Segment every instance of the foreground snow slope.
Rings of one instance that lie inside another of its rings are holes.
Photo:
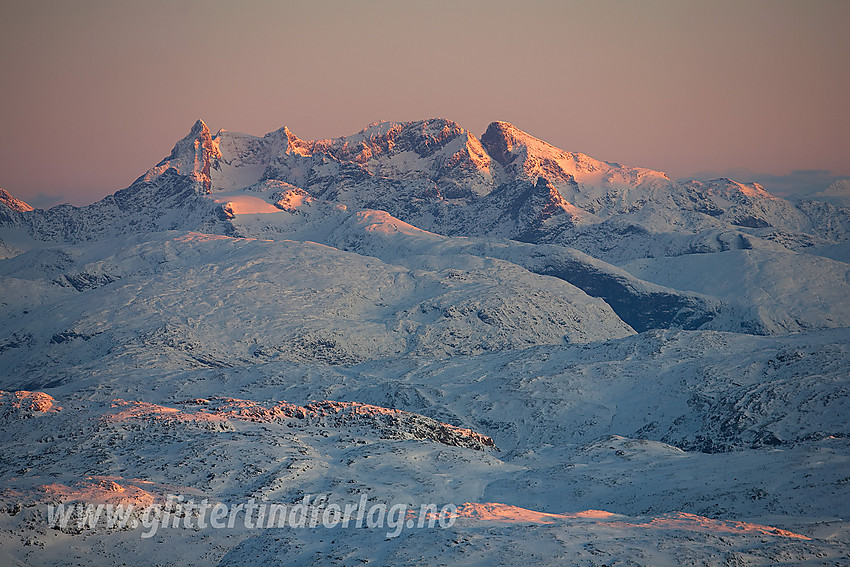
[[[739,555],[767,565],[786,553],[812,561],[836,561],[850,552],[840,504],[848,501],[847,387],[848,337],[844,330],[773,339],[709,332],[647,333],[596,345],[545,347],[440,360],[404,357],[349,366],[272,362],[226,368],[137,367],[124,358],[106,366],[112,379],[92,378],[83,365],[73,370],[80,380],[47,389],[54,394],[3,394],[0,421],[6,435],[2,477],[6,510],[0,521],[15,530],[3,546],[22,558],[48,558],[51,546],[69,546],[78,553],[101,542],[147,557],[158,557],[154,541],[173,541],[186,548],[181,563],[202,564],[214,558],[226,565],[285,558],[299,565],[317,551],[346,565],[362,558],[411,565],[421,556],[465,557],[474,564],[525,553],[511,550],[519,538],[545,564],[558,564],[567,553],[589,565],[626,557],[642,565],[675,560],[667,545],[714,565]],[[307,494],[330,494],[329,501],[352,502],[364,493],[374,502],[499,503],[567,517],[548,518],[513,511],[493,525],[476,514],[450,529],[412,530],[389,542],[378,529],[239,529],[208,533],[182,529],[161,530],[159,540],[140,540],[140,531],[85,529],[75,536],[44,527],[46,502],[101,501],[163,503],[168,493],[225,502],[240,502],[248,498],[293,504]],[[439,421],[492,437],[496,448],[455,442],[439,433]],[[296,405],[327,398],[367,403],[357,419],[337,419],[335,405]],[[414,412],[408,421],[385,421],[383,406]],[[736,525],[739,521],[781,528],[811,540]],[[605,510],[610,515],[568,516],[589,509]],[[310,418],[314,406],[330,418]],[[601,553],[588,552],[593,540]]]

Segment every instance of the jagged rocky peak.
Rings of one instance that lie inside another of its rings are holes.
[[[196,137],[200,135],[203,136],[210,137],[210,132],[208,127],[202,119],[197,119],[191,128],[189,136],[194,136]]]
[[[363,181],[381,179],[406,181],[427,179],[433,182],[437,193],[448,198],[487,194],[497,185],[498,171],[491,170],[491,160],[478,139],[453,121],[437,118],[410,122],[376,122],[354,134],[337,138],[309,141],[300,139],[285,127],[262,138],[245,137],[239,143],[222,136],[219,146],[222,152],[221,171],[213,176],[213,186],[237,188],[266,178],[273,178],[299,185],[310,179],[329,180],[342,167],[348,175]],[[251,174],[243,166],[249,164],[254,168]]]
[[[225,161],[239,160],[244,162],[249,154],[266,153],[265,160],[280,159],[287,155],[296,155],[304,157],[323,155],[336,161],[363,164],[372,163],[406,152],[413,152],[416,159],[428,159],[465,150],[477,162],[489,162],[489,158],[477,138],[453,121],[437,118],[410,122],[375,122],[355,134],[331,139],[309,140],[301,139],[286,127],[267,134],[262,138],[222,130],[213,139],[213,143],[219,143]],[[245,140],[234,144],[236,138]]]
[[[337,140],[335,147],[337,157],[363,164],[372,173],[380,176],[397,177],[401,174],[416,177],[426,177],[435,181],[444,197],[460,197],[486,194],[496,186],[499,172],[493,169],[490,157],[478,138],[455,122],[441,118],[402,123],[386,122],[375,123],[353,136]]]
[[[214,151],[214,143],[209,129],[202,119],[198,119],[191,128],[189,133],[182,139],[177,142],[167,160],[176,160],[192,156],[198,156],[201,150]]]
[[[615,163],[602,161],[578,152],[567,152],[527,133],[506,122],[497,121],[490,124],[481,139],[483,146],[492,158],[501,164],[509,175],[519,179],[533,180],[542,175],[561,189],[578,184],[598,186],[613,185],[635,185],[647,182],[670,182],[669,178],[663,172],[637,167],[628,167]],[[568,190],[567,198],[571,198],[572,191]]]
[[[15,197],[0,187],[0,203],[12,210],[18,212],[25,212],[33,210],[33,207],[27,203]]]
[[[602,163],[581,154],[568,153],[544,141],[530,135],[507,122],[498,121],[490,124],[481,139],[483,146],[492,158],[500,164],[510,176],[520,179],[533,180],[540,176],[544,176],[550,181],[556,184],[571,183],[576,180],[576,174],[583,170],[596,171]],[[581,167],[586,163],[588,167]]]
[[[301,139],[291,131],[288,127],[284,126],[281,130],[277,131],[278,134],[282,134],[282,138],[286,140],[286,152],[306,156],[312,155],[315,144],[314,142],[306,141]]]
[[[481,138],[483,146],[489,154],[491,158],[503,165],[508,165],[515,156],[511,153],[517,145],[520,137],[527,137],[527,135],[508,122],[496,121],[490,124]]]
[[[508,122],[498,121],[491,123],[481,138],[484,148],[490,153],[491,157],[506,167],[518,157],[526,159],[532,156],[544,155],[548,157],[573,157],[581,154],[571,154],[523,131]]]
[[[169,169],[174,168],[182,175],[190,176],[199,186],[199,192],[209,193],[211,189],[210,172],[214,160],[222,158],[218,145],[218,140],[214,140],[207,125],[199,118],[193,125],[189,133],[175,144],[169,156],[164,159],[139,179],[143,181],[152,181]]]
[[[462,137],[464,142],[472,136],[455,122],[439,118],[404,123],[377,121],[355,135],[335,139],[329,149],[340,159],[362,163],[382,155],[409,151],[414,152],[421,158],[430,157],[453,140]]]

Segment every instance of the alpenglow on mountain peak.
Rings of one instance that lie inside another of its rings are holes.
[[[196,122],[187,136],[176,145],[170,156],[157,166],[168,165],[187,175],[204,165],[199,148],[207,148],[207,155],[238,167],[250,164],[254,170],[263,166],[274,168],[274,162],[295,155],[315,160],[318,156],[342,164],[355,164],[370,174],[383,177],[427,177],[434,180],[442,196],[449,198],[483,196],[502,183],[516,177],[533,182],[542,175],[555,185],[581,183],[626,185],[650,180],[670,182],[664,173],[642,168],[627,167],[595,159],[581,153],[564,151],[519,129],[509,122],[493,121],[479,138],[453,121],[441,118],[408,122],[376,121],[355,134],[332,139],[302,140],[286,126],[260,137],[222,129],[213,137],[201,119]],[[247,187],[276,172],[265,169],[254,176],[239,175],[237,181],[223,172],[219,175],[211,172],[210,190]],[[459,183],[450,183],[454,187],[440,187],[442,181],[455,177],[462,169],[469,175],[477,174],[478,179],[465,179],[465,188]],[[190,149],[188,158],[178,159]],[[248,170],[238,169],[242,175]]]
[[[562,150],[504,121],[492,122],[480,138],[449,119],[436,118],[407,122],[375,122],[355,134],[334,138],[305,141],[284,126],[261,137],[222,129],[215,134],[199,119],[166,157],[127,188],[73,214],[107,216],[108,222],[76,222],[57,214],[42,222],[35,215],[9,210],[13,222],[32,223],[35,234],[69,233],[80,239],[105,232],[198,226],[228,234],[239,233],[245,215],[282,211],[311,218],[328,210],[380,210],[416,228],[448,236],[483,236],[570,246],[617,263],[653,255],[673,256],[697,251],[808,246],[842,240],[850,230],[847,210],[777,199],[755,184],[724,180],[673,182],[662,172],[600,160],[581,153]]]

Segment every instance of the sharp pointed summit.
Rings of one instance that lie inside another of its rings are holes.
[[[190,132],[190,136],[194,136],[203,135],[209,136],[210,132],[205,122],[201,119],[197,119],[193,125]]]
[[[221,157],[217,142],[213,140],[209,129],[203,120],[198,119],[193,125],[187,135],[176,143],[170,154],[141,177],[145,181],[152,181],[169,169],[176,169],[178,173],[191,177],[199,186],[199,192],[208,194],[211,190],[211,181],[210,177],[213,160]]]
[[[504,166],[508,165],[512,159],[511,153],[516,143],[516,138],[515,133],[520,132],[511,124],[506,122],[496,121],[488,125],[485,132],[481,137],[481,142],[491,157]]]

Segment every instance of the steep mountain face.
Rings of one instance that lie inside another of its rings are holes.
[[[756,184],[743,184],[724,179],[707,182],[674,183],[663,173],[599,161],[582,154],[564,152],[503,122],[492,123],[480,140],[450,121],[434,120],[402,124],[378,123],[351,137],[311,142],[302,141],[286,129],[258,138],[221,132],[217,137],[224,152],[223,165],[213,176],[213,185],[230,190],[249,187],[261,191],[282,183],[300,188],[315,198],[356,208],[380,209],[425,230],[451,235],[474,236],[495,235],[532,242],[548,242],[573,246],[600,257],[613,250],[612,260],[645,256],[631,237],[633,232],[643,232],[651,240],[667,234],[672,235],[664,250],[651,250],[652,255],[673,255],[716,250],[709,244],[694,244],[693,240],[724,240],[723,249],[771,246],[771,241],[794,247],[811,245],[812,241],[846,239],[847,233],[824,230],[804,210],[771,195]],[[848,219],[847,211],[838,211],[833,216]]]
[[[639,201],[639,196],[655,187],[668,185],[670,180],[663,173],[641,168],[624,167],[618,164],[603,162],[583,154],[566,152],[528,134],[505,122],[493,122],[481,138],[485,148],[503,167],[511,178],[532,181],[542,177],[555,185],[567,201],[588,212],[603,217],[630,210]]]
[[[187,136],[176,143],[170,155],[138,179],[136,183],[154,181],[169,169],[173,169],[195,182],[199,192],[207,193],[211,191],[211,166],[222,158],[217,141],[213,141],[209,129],[202,120],[197,120]]]
[[[303,188],[329,200],[364,199],[370,198],[357,191],[358,185],[366,182],[380,185],[391,180],[416,181],[420,197],[460,199],[486,194],[495,183],[494,178],[499,174],[478,140],[454,122],[438,119],[401,124],[385,122],[373,124],[355,135],[331,140],[303,141],[285,128],[260,138],[224,131],[219,132],[215,139],[224,153],[219,170],[213,172],[213,185],[226,189],[238,189],[270,179],[281,180]],[[377,191],[373,198],[380,198]]]
[[[221,205],[201,196],[198,191],[204,186],[191,175],[184,175],[170,167],[152,181],[138,180],[131,186],[90,205],[77,207],[65,204],[46,210],[38,209],[12,217],[0,228],[0,232],[18,232],[14,237],[21,240],[21,233],[27,234],[37,241],[76,243],[114,237],[168,230],[202,230],[215,233],[228,233],[230,227],[222,221],[227,219]]]

